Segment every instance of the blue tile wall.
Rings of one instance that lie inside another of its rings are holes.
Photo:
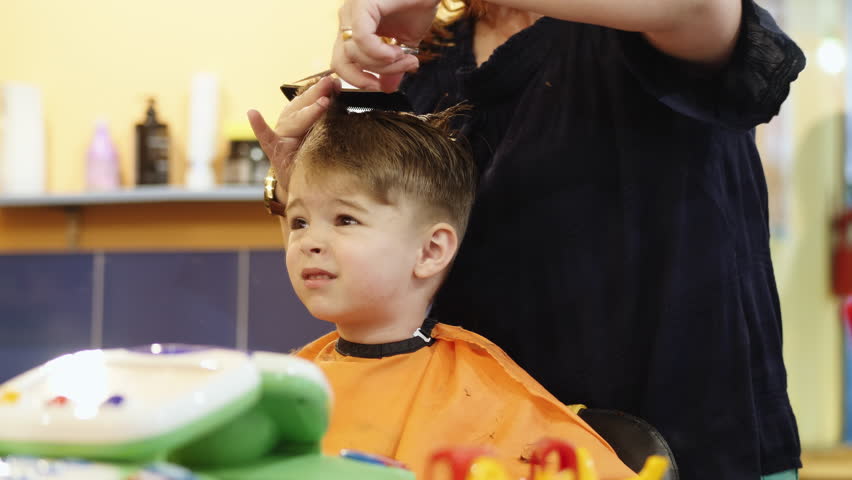
[[[332,325],[313,318],[297,298],[289,283],[282,250],[249,251],[247,284],[240,289],[240,253],[235,251],[219,252],[178,252],[108,253],[103,255],[102,277],[93,279],[100,271],[94,267],[96,256],[85,254],[0,255],[0,382],[62,354],[99,346],[107,348],[173,342],[236,347],[237,338],[245,339],[248,349],[284,352],[300,347],[333,329]],[[101,345],[91,345],[96,317],[103,319],[99,330]],[[97,285],[103,285],[102,304],[92,305],[100,296],[92,295]],[[240,312],[240,294],[247,296]]]
[[[0,383],[61,354],[89,348],[91,336],[93,255],[0,255]]]
[[[106,254],[104,268],[104,308],[103,347],[132,346],[153,343],[182,343],[215,345],[234,348],[236,343],[237,277],[237,252],[184,252],[180,253],[140,253]]]
[[[249,282],[249,300],[248,349],[284,352],[300,347],[334,329],[333,325],[312,317],[301,303],[293,290],[287,274],[283,250],[273,251],[254,251],[250,253]]]

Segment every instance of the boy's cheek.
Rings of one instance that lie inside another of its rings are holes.
[[[286,252],[285,257],[285,263],[290,280],[295,286],[296,280],[296,276],[295,276],[298,272],[298,266],[295,257],[294,251],[298,249],[297,245],[295,243],[291,242]]]

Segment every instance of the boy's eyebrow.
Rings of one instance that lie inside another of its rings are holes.
[[[291,201],[288,201],[285,207],[285,216],[289,210],[294,207],[299,206],[303,203],[302,202],[300,198],[296,198]]]
[[[346,199],[336,198],[333,202],[344,205],[359,211],[363,213],[367,213],[367,209],[362,206],[356,202],[345,200]]]
[[[356,202],[340,198],[335,198],[333,202],[349,207],[362,213],[368,213],[368,210]],[[285,208],[285,215],[290,209],[303,205],[302,199],[298,197],[288,202]]]

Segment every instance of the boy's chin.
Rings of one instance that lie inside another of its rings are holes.
[[[336,312],[323,309],[318,309],[309,309],[309,313],[316,319],[336,324],[350,324],[356,321],[352,317],[352,315],[345,312]]]
[[[335,324],[339,323],[338,322],[330,318],[325,316],[321,316],[313,314],[312,314],[316,319],[327,322]]]
[[[349,312],[332,312],[319,310],[315,309],[316,310],[309,310],[312,316],[320,320],[342,326],[354,326],[356,325],[361,326],[371,322],[372,318],[368,320],[358,315],[353,314]]]

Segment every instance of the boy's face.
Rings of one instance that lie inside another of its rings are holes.
[[[375,200],[350,173],[318,174],[307,178],[300,162],[295,168],[290,181],[286,213],[290,230],[286,259],[289,276],[297,295],[314,317],[340,324],[389,324],[410,306],[414,278],[413,271],[422,242],[422,229],[416,221],[416,207],[409,201],[401,200],[393,205],[386,205]]]

